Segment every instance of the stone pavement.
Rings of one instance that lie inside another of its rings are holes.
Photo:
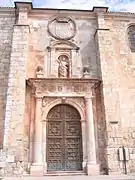
[[[135,175],[128,175],[112,176],[101,175],[99,176],[89,176],[82,175],[78,176],[52,176],[36,177],[7,177],[2,180],[135,180]]]

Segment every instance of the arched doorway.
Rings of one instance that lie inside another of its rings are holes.
[[[52,108],[49,112],[47,116],[47,121],[48,119],[47,126],[47,170],[50,171],[77,171],[82,170],[82,163],[83,159],[82,150],[82,133],[81,128],[80,115],[78,111],[72,106],[65,104],[59,104]]]

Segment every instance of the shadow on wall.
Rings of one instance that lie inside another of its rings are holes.
[[[13,26],[15,23],[15,18],[13,12],[9,12],[11,13],[11,15],[6,17],[0,18],[0,32],[3,33],[1,37],[0,55],[1,59],[0,57],[0,149],[3,148],[4,129],[5,118],[6,108],[7,93],[8,85],[8,79],[10,67],[10,59],[11,51],[12,45],[11,47],[12,41],[13,30]]]
[[[107,144],[107,140],[106,123],[105,111],[104,102],[103,91],[102,82],[98,87],[97,86],[95,90],[96,98],[96,104],[97,120],[97,131],[98,147],[99,154],[98,158],[99,156],[100,170],[101,174],[106,175],[108,175],[108,171],[107,156],[106,148]]]
[[[97,121],[97,127],[98,135],[97,135],[99,151],[99,156],[100,168],[101,174],[106,175],[110,174],[109,173],[107,157],[107,149],[106,151],[107,143],[107,134],[106,117],[105,112],[104,97],[103,92],[102,75],[101,65],[99,49],[98,44],[98,40],[96,36],[95,35],[96,49],[96,61],[98,65],[97,70],[98,70],[98,74],[101,79],[101,84],[95,89],[96,97],[96,103]]]
[[[96,56],[96,51],[94,41],[94,39],[91,39],[85,47],[81,50],[81,54],[82,60],[83,68],[87,68],[92,78],[93,77],[98,77],[97,67]]]

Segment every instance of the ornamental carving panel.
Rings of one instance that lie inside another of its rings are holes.
[[[91,92],[93,87],[99,84],[101,82],[97,79],[82,79],[64,78],[42,78],[44,79],[40,78],[36,79],[35,78],[31,78],[30,80],[29,78],[29,83],[35,88],[36,94],[39,94],[44,93],[46,96],[51,93],[51,94],[60,93],[72,93],[76,94],[80,93],[84,94],[85,93],[89,93]]]
[[[73,121],[75,122],[69,121],[70,122],[66,121],[65,126],[66,135],[69,136],[79,136],[81,131],[80,127],[80,123],[79,125],[78,120],[77,122]]]
[[[83,160],[82,153],[82,137],[81,128],[80,115],[77,110],[73,107],[68,105],[62,104],[61,104],[52,108],[48,114],[47,119],[47,165],[48,171],[72,171],[81,170],[82,168],[82,158]],[[60,115],[56,117],[55,114],[59,114]]]
[[[74,37],[76,32],[76,27],[75,22],[71,19],[67,17],[57,17],[55,18],[51,21],[48,23],[48,31],[51,36],[57,39],[64,40],[68,40]]]
[[[67,97],[63,99],[64,98],[56,97],[44,97],[43,100],[42,115],[42,119],[45,120],[46,120],[47,112],[48,112],[48,108],[51,104],[52,105],[54,106],[55,102],[57,102],[58,99],[59,104],[71,104],[71,102],[75,103],[78,106],[83,110],[85,110],[85,101],[83,97]],[[71,112],[70,109],[66,109],[66,117],[68,117],[68,120],[72,121],[72,119],[76,120],[74,119],[78,120],[78,111],[77,113],[75,112]],[[52,114],[53,113],[49,113],[48,116],[49,120],[50,119],[52,118],[54,122],[56,120],[57,122],[57,118],[62,118],[60,114],[60,112],[58,112],[58,109],[56,112]]]
[[[60,138],[50,138],[48,142],[47,143],[47,151],[50,153],[47,153],[48,167],[48,171],[50,170],[54,170],[54,171],[58,170],[62,170],[63,166],[63,151],[62,151],[63,149],[62,144],[63,146],[62,140],[64,139]]]
[[[62,126],[62,122],[50,122],[48,125],[48,134],[50,137],[53,136],[51,137],[56,136],[62,136],[61,131]]]
[[[43,107],[47,106],[53,101],[57,99],[58,98],[50,97],[44,97],[43,100]]]

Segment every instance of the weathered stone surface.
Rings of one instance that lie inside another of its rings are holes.
[[[56,35],[52,36],[49,32],[48,25],[57,15],[55,10],[51,10],[31,9],[31,4],[27,3],[17,3],[15,9],[17,7],[18,17],[14,8],[0,8],[0,38],[1,42],[0,49],[0,141],[0,147],[6,149],[7,156],[5,172],[8,174],[20,175],[30,172],[30,166],[33,165],[35,153],[34,138],[35,140],[35,130],[40,129],[36,138],[40,139],[39,148],[37,144],[37,149],[42,151],[41,155],[35,154],[43,163],[39,164],[44,168],[44,173],[47,173],[46,150],[46,140],[47,114],[50,108],[59,104],[66,103],[75,107],[80,114],[81,119],[83,146],[83,170],[91,168],[88,173],[93,169],[97,174],[99,165],[101,174],[124,174],[123,162],[119,161],[118,154],[118,149],[123,146],[127,148],[129,152],[129,159],[127,162],[127,173],[135,172],[135,95],[135,53],[131,52],[129,45],[127,34],[127,29],[130,24],[134,24],[135,14],[125,13],[111,13],[107,12],[107,8],[93,8],[94,12],[82,11],[60,11],[61,18],[58,18],[62,23],[66,21],[67,17],[71,16],[75,29],[70,29],[64,33],[64,29],[69,22],[63,27],[59,24],[53,24],[52,28],[59,28]],[[62,55],[68,58],[64,62],[68,61],[68,68],[59,64],[62,63],[58,58]],[[86,101],[87,97],[92,98],[88,107]],[[66,37],[73,31],[74,35],[71,39]],[[64,77],[58,80],[59,74],[64,72]],[[97,165],[88,165],[93,161]],[[40,126],[35,128],[35,122]],[[87,111],[90,107],[91,114]],[[95,124],[92,127],[91,121]],[[61,69],[63,66],[67,69]],[[90,155],[93,151],[93,157]],[[91,144],[87,143],[88,139]],[[89,132],[87,127],[89,124]],[[36,99],[40,99],[40,102]]]
[[[0,43],[1,41],[0,46],[0,148],[2,148],[3,144],[3,136],[5,113],[6,97],[7,89],[8,77],[10,62],[11,45],[13,30],[13,25],[15,20],[14,11],[9,11],[8,13],[3,16],[2,12],[0,12]]]
[[[130,16],[128,16],[129,22],[122,20],[120,21],[116,16],[113,20],[109,19],[104,21],[104,29],[98,30],[96,36],[99,49],[100,57],[99,57],[102,76],[103,84],[103,94],[104,100],[103,98],[104,105],[106,125],[107,137],[107,157],[109,172],[114,174],[115,173],[123,173],[123,167],[121,162],[118,162],[118,158],[117,153],[119,147],[124,146],[130,149],[131,147],[134,148],[134,109],[135,105],[134,102],[135,98],[134,97],[135,89],[133,68],[134,58],[134,54],[130,50],[128,46],[127,37],[127,29],[131,21]],[[129,173],[134,165],[132,159],[134,156],[130,150],[130,156],[131,154],[130,160],[127,161],[127,170]],[[98,25],[100,29],[100,21]]]

